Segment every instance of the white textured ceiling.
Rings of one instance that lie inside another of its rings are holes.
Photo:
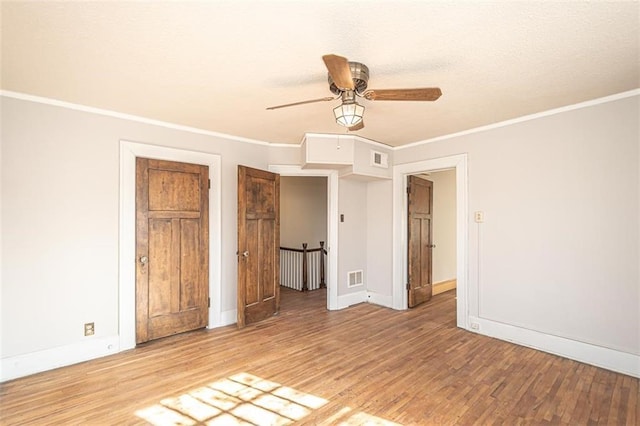
[[[440,86],[444,94],[437,102],[391,102],[359,100],[365,107],[365,127],[357,135],[395,146],[449,134],[640,87],[640,6],[639,2],[520,1],[516,2],[404,1],[234,1],[194,2],[2,2],[2,89],[90,106],[251,139],[277,143],[299,143],[305,133],[347,133],[334,121],[331,110],[338,100],[269,111],[268,106],[330,96],[322,54],[333,53],[367,64],[371,73],[369,87],[374,89]]]

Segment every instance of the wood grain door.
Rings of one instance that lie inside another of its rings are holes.
[[[280,218],[279,213],[280,175],[243,166],[238,166],[238,258],[237,323],[240,328],[275,315],[279,310],[279,251],[280,239],[279,234]]]
[[[408,281],[407,285],[408,293],[408,307],[414,307],[431,299],[432,295],[432,251],[433,247],[432,240],[433,185],[431,181],[414,176],[409,176],[408,183]]]
[[[136,162],[136,243],[137,254],[136,279],[136,342],[140,343],[178,333],[205,327],[208,323],[209,289],[208,279],[209,275],[209,212],[208,201],[209,187],[208,166],[166,161],[138,158]]]

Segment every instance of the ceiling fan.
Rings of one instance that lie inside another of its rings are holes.
[[[337,97],[326,97],[269,107],[266,110],[270,110],[312,103],[341,99],[341,105],[333,109],[334,115],[337,123],[348,128],[352,131],[361,130],[364,126],[363,118],[364,108],[356,102],[356,97],[362,97],[371,101],[436,101],[442,94],[440,88],[385,89],[381,90],[368,89],[369,69],[366,65],[358,62],[350,62],[344,57],[332,54],[322,56],[322,58],[328,71],[329,90]]]

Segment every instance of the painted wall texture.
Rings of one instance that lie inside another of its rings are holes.
[[[470,314],[481,318],[634,355],[640,355],[640,176],[640,96],[636,95],[590,105],[477,132],[393,150],[393,161],[398,165],[463,153],[468,155],[468,212],[484,211],[485,223],[477,224],[469,216],[469,248],[468,259]],[[236,304],[236,170],[238,164],[265,169],[271,164],[295,164],[300,158],[299,147],[284,148],[208,134],[202,134],[2,96],[1,203],[2,266],[1,299],[1,355],[7,366],[16,357],[84,344],[83,323],[91,321],[96,323],[96,337],[118,335],[119,140],[125,140],[216,154],[222,157],[221,235],[211,235],[221,241],[222,310],[232,311]],[[345,223],[339,223],[339,294],[355,291],[345,287],[347,271],[363,268],[366,290],[384,299],[392,295],[393,220],[392,181],[339,179],[339,212],[345,214]]]

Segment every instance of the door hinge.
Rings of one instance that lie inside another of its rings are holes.
[[[406,285],[406,289],[409,290],[410,290],[410,285],[409,281]]]
[[[208,179],[208,188],[211,189],[211,181],[212,180]]]
[[[408,195],[409,193],[410,195],[410,193],[411,188],[409,184],[406,189]]]
[[[210,301],[211,302],[210,298],[208,298],[208,299],[208,307],[212,306],[211,305]]]

